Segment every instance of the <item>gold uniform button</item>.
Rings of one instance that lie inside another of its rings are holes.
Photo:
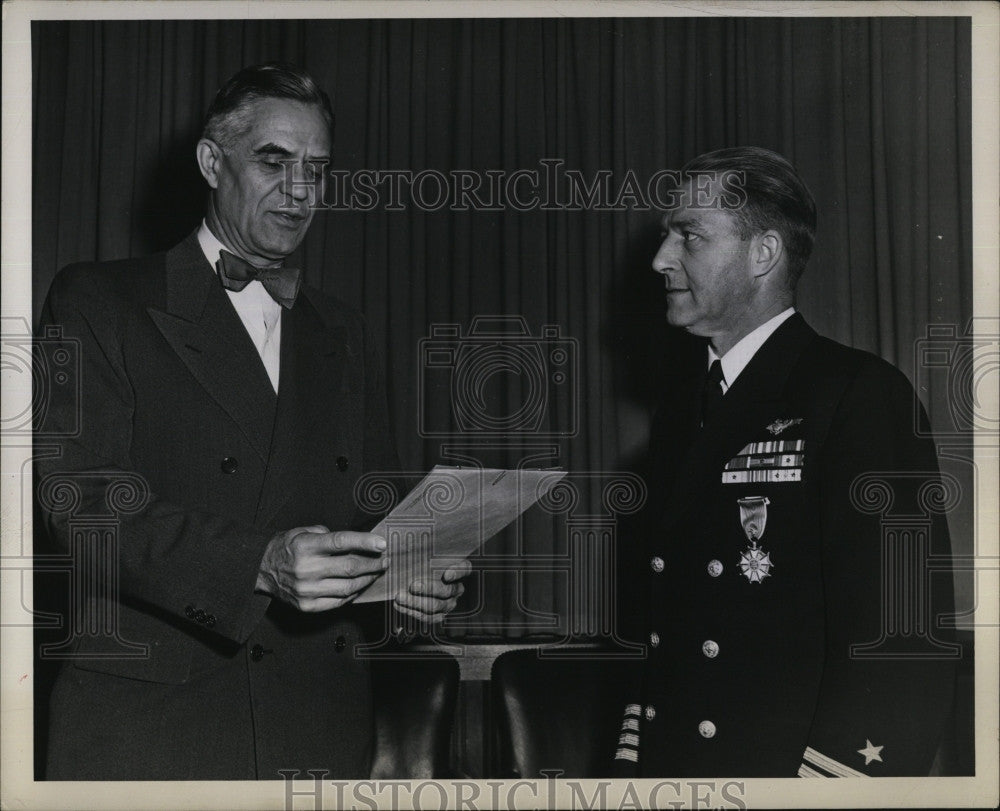
[[[702,646],[702,653],[708,658],[715,658],[719,652],[719,646],[714,640],[706,640]]]
[[[714,737],[716,733],[716,726],[709,720],[704,720],[699,725],[699,732],[701,736],[707,739]]]
[[[660,637],[658,633],[654,631],[650,633],[649,638],[649,643],[653,648],[657,648],[660,644]]]
[[[656,709],[651,705],[647,705],[644,710],[644,716],[647,721],[651,721],[655,719],[656,715]]]
[[[707,571],[711,577],[719,577],[723,570],[723,565],[718,559],[712,559],[707,566]]]
[[[665,563],[663,559],[659,556],[655,556],[651,559],[650,563],[652,570],[657,573],[661,573],[665,567]]]

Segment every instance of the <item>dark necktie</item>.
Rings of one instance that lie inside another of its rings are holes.
[[[702,426],[709,424],[720,409],[725,398],[721,387],[724,377],[720,360],[716,358],[711,365],[707,375],[702,393]]]
[[[232,253],[222,250],[216,266],[224,288],[237,292],[241,291],[251,282],[255,280],[259,281],[271,297],[284,308],[292,308],[301,284],[301,274],[299,269],[282,267],[278,268],[258,268]]]

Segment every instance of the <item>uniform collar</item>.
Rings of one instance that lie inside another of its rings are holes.
[[[762,324],[745,336],[720,358],[709,343],[708,348],[708,368],[718,358],[721,362],[724,379],[722,385],[724,393],[730,388],[760,348],[782,323],[796,313],[794,307],[790,307]]]

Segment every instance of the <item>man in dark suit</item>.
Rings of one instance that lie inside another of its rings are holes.
[[[306,234],[322,191],[322,168],[330,159],[333,118],[328,98],[309,76],[291,66],[270,64],[243,69],[220,90],[208,114],[196,159],[210,190],[207,214],[200,228],[167,253],[142,259],[74,265],[57,275],[45,304],[41,327],[80,347],[79,404],[57,391],[39,418],[39,433],[64,435],[57,450],[36,465],[39,506],[53,540],[76,559],[77,639],[52,691],[48,779],[280,779],[279,770],[325,769],[330,777],[367,777],[374,733],[368,667],[354,652],[363,637],[354,598],[384,572],[385,539],[359,530],[352,487],[363,473],[396,467],[386,408],[383,370],[363,316],[333,297],[299,283],[298,271],[281,266]],[[395,596],[394,611],[436,621],[455,606],[467,563]],[[113,543],[77,531],[80,516],[111,516]]]
[[[786,159],[760,148],[735,148],[704,154],[686,165],[652,266],[665,280],[668,323],[707,340],[701,372],[670,390],[652,425],[645,556],[625,584],[647,651],[626,707],[615,758],[617,769],[646,776],[837,777],[927,775],[952,704],[955,650],[933,621],[953,605],[950,573],[932,572],[927,559],[950,554],[944,512],[954,495],[939,476],[933,443],[916,437],[914,414],[927,427],[908,380],[888,362],[818,336],[794,309],[795,286],[812,249],[817,214],[809,191]]]

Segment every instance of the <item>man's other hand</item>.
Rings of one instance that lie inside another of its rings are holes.
[[[399,612],[413,617],[427,623],[439,623],[456,607],[458,599],[464,592],[464,585],[458,581],[467,576],[473,570],[470,561],[464,560],[447,568],[442,574],[440,579],[431,579],[417,580],[411,583],[408,589],[399,592],[394,599],[394,606]]]
[[[306,612],[318,612],[337,608],[351,601],[384,572],[388,564],[385,538],[369,533],[346,531],[332,532],[324,526],[311,526],[291,529],[274,536],[265,549],[257,579],[256,589]]]

